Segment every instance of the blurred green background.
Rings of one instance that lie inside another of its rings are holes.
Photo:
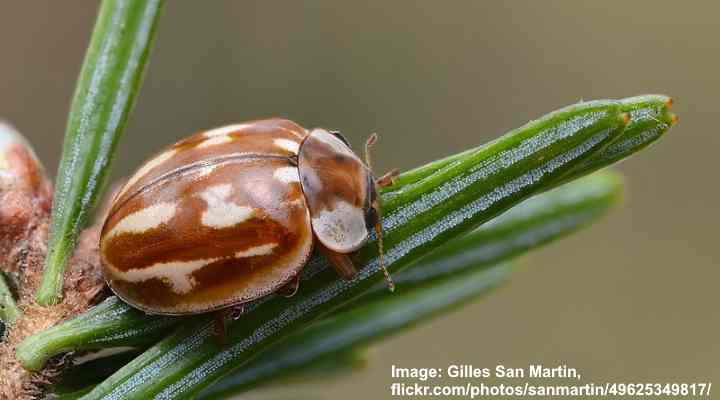
[[[619,166],[628,178],[626,204],[594,227],[533,254],[516,272],[509,284],[481,301],[374,347],[366,370],[337,381],[301,387],[311,398],[389,398],[390,364],[411,367],[444,367],[453,362],[483,367],[506,366],[525,367],[530,363],[565,364],[579,369],[585,381],[718,381],[720,309],[717,305],[718,261],[717,235],[720,188],[716,179],[719,144],[717,101],[720,80],[719,3],[710,1],[513,1],[223,1],[201,2],[169,0],[146,78],[115,163],[114,177],[126,176],[156,149],[196,131],[233,122],[270,116],[286,116],[308,127],[321,126],[341,130],[357,147],[374,130],[382,136],[375,154],[378,169],[408,168],[485,142],[549,111],[584,99],[615,98],[655,92],[673,95],[680,122],[661,143]],[[95,2],[4,2],[0,14],[0,115],[15,124],[32,142],[50,170],[57,167],[69,104],[96,12]]]

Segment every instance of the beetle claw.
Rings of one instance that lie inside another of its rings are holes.
[[[399,169],[395,168],[384,174],[376,180],[377,185],[381,188],[383,188],[394,185],[396,180],[399,175]]]
[[[225,317],[228,311],[224,310],[220,310],[215,313],[214,331],[217,343],[221,346],[226,343],[226,334]]]
[[[297,292],[299,288],[300,278],[298,274],[289,282],[277,290],[277,293],[282,296],[288,298],[293,297]]]
[[[346,254],[336,252],[322,245],[318,247],[328,260],[332,268],[345,280],[352,280],[358,272],[349,256]]]

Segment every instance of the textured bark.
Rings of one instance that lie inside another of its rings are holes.
[[[28,399],[41,397],[44,387],[51,383],[62,367],[63,360],[55,360],[39,372],[33,373],[24,369],[15,356],[15,347],[27,337],[84,311],[96,302],[105,285],[99,270],[98,242],[99,228],[93,227],[83,232],[77,249],[70,261],[65,277],[63,302],[51,307],[42,307],[36,304],[34,298],[36,289],[40,283],[46,254],[52,195],[52,186],[28,143],[8,126],[0,122],[0,268],[6,273],[17,292],[17,303],[23,313],[13,325],[6,328],[4,341],[0,345],[0,399]]]

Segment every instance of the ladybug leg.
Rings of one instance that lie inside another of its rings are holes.
[[[221,346],[226,343],[226,333],[225,318],[228,313],[228,309],[222,309],[215,312],[214,329],[215,337],[217,344]]]
[[[225,322],[228,317],[233,320],[239,319],[244,313],[244,304],[239,304],[231,307],[222,309],[215,312],[214,328],[215,332],[215,336],[218,343],[221,346],[225,344],[227,336],[226,331],[226,324]]]
[[[329,249],[324,246],[318,245],[321,251],[328,260],[335,271],[345,280],[352,280],[357,273],[357,271],[350,257],[346,254],[336,252]]]
[[[298,274],[289,282],[277,290],[277,293],[282,296],[288,298],[293,297],[297,292],[299,287],[300,281],[300,275]]]
[[[395,182],[399,175],[399,171],[396,167],[384,174],[376,180],[377,185],[381,188],[392,186]]]
[[[241,303],[228,308],[228,313],[230,317],[233,321],[237,320],[244,315],[245,311],[245,304]]]

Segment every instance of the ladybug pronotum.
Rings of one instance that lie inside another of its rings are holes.
[[[100,250],[104,276],[112,290],[127,303],[148,313],[176,315],[202,313],[238,305],[278,291],[295,291],[301,270],[317,246],[343,278],[350,279],[356,271],[349,255],[365,244],[371,229],[379,230],[379,206],[375,180],[369,166],[359,159],[339,133],[320,129],[307,130],[287,119],[268,119],[223,127],[193,135],[167,148],[149,160],[131,177],[114,198],[101,232]],[[377,183],[392,181],[381,178]]]

